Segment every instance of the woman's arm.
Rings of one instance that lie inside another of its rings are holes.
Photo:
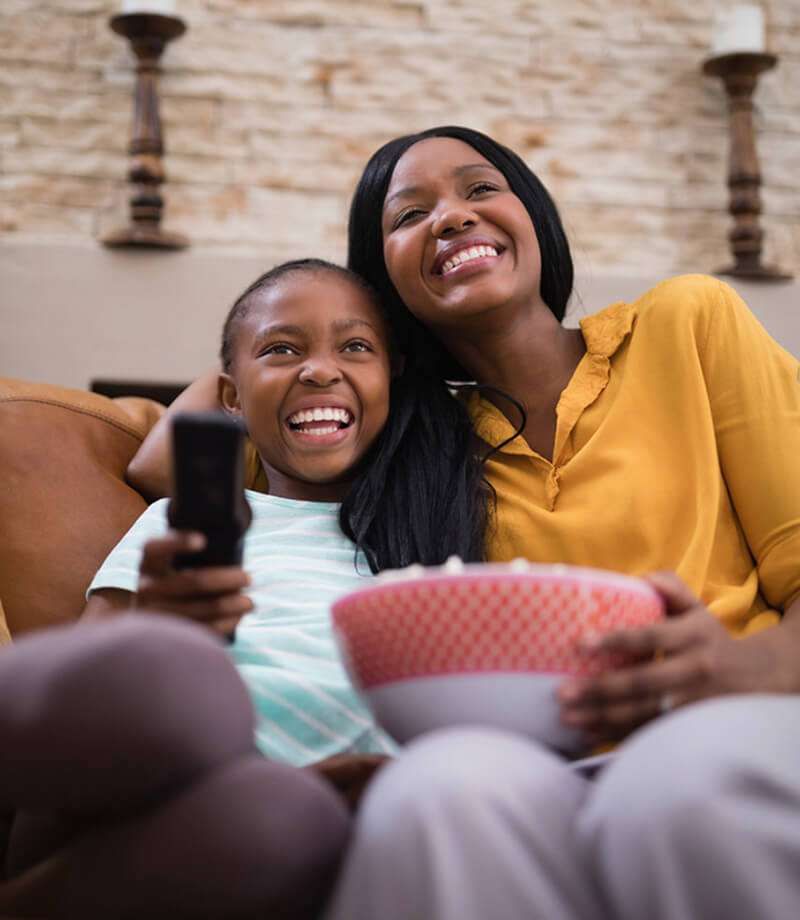
[[[175,399],[151,430],[128,465],[126,475],[127,481],[151,501],[169,495],[171,490],[171,423],[175,414],[184,411],[205,411],[221,408],[218,391],[219,367],[215,367],[198,378]]]
[[[633,729],[675,706],[725,694],[758,693],[800,693],[800,596],[786,607],[781,623],[742,638],[733,638],[720,622],[674,573],[656,573],[648,579],[664,600],[668,615],[666,621],[650,627],[612,632],[586,645],[586,651],[618,652],[639,658],[642,663],[603,674],[597,678],[566,680],[558,690],[563,722],[584,732],[590,744],[624,739]]]

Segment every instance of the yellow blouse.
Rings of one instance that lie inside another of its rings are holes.
[[[520,436],[489,459],[486,472],[497,493],[497,514],[489,544],[489,559],[502,562],[516,557],[604,568],[637,575],[662,568],[674,570],[734,634],[748,634],[778,621],[778,612],[800,595],[800,364],[772,340],[731,287],[711,277],[695,275],[668,279],[631,304],[619,302],[580,323],[587,350],[558,401],[553,463],[541,457]],[[497,408],[475,393],[467,401],[478,435],[494,446],[514,433],[511,424]]]

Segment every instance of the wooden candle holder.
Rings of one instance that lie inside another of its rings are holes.
[[[761,263],[763,233],[759,220],[761,210],[760,191],[761,179],[752,114],[753,106],[752,100],[759,76],[776,65],[777,59],[773,54],[753,52],[737,52],[708,57],[703,66],[704,73],[722,79],[728,97],[730,133],[728,184],[730,192],[729,211],[735,220],[729,236],[734,263],[719,270],[715,273],[753,280],[768,281],[789,281],[792,276]]]
[[[129,152],[131,157],[128,177],[133,187],[130,203],[130,224],[126,227],[113,231],[102,238],[102,244],[112,247],[137,247],[164,249],[180,249],[189,245],[189,239],[183,235],[163,230],[160,225],[164,203],[159,188],[165,179],[162,157],[164,153],[163,136],[159,112],[158,86],[159,60],[167,44],[187,31],[184,21],[174,16],[151,13],[116,14],[110,21],[111,30],[129,40],[137,60],[133,126]]]

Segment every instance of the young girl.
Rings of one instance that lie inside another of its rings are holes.
[[[388,422],[391,369],[389,346],[382,316],[371,294],[345,272],[315,261],[282,265],[260,278],[238,301],[228,317],[223,334],[220,398],[226,412],[243,419],[266,473],[270,494],[247,492],[252,515],[241,569],[172,571],[173,554],[189,549],[200,534],[166,534],[167,499],[152,504],[101,566],[89,588],[91,613],[142,605],[203,621],[220,633],[237,631],[231,654],[250,691],[259,717],[256,736],[259,748],[269,758],[301,766],[344,752],[391,753],[393,745],[375,726],[353,690],[342,667],[329,624],[329,604],[338,595],[356,587],[370,572],[367,557],[341,531],[338,507],[353,486],[357,470]]]
[[[279,266],[258,279],[235,303],[224,326],[219,397],[226,411],[243,419],[269,482],[269,494],[247,493],[253,513],[242,567],[173,570],[174,554],[201,548],[201,534],[167,532],[165,501],[151,505],[110,555],[91,584],[84,624],[24,639],[0,656],[0,739],[16,760],[0,763],[0,808],[18,812],[6,862],[9,881],[0,884],[0,911],[40,911],[57,902],[62,916],[167,917],[314,916],[319,910],[344,847],[349,820],[338,796],[312,772],[293,767],[317,764],[341,787],[362,779],[393,746],[374,724],[347,681],[330,630],[328,608],[333,599],[384,566],[441,562],[451,553],[481,559],[487,508],[480,465],[466,448],[458,455],[441,453],[424,377],[405,377],[393,360],[384,319],[372,292],[351,272],[328,263],[308,259]],[[229,655],[208,636],[237,627]],[[131,616],[101,622],[122,611],[150,608],[163,616]],[[330,757],[345,752],[373,755],[353,764]]]

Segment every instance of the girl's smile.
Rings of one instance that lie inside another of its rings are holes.
[[[341,398],[321,397],[310,397],[305,402],[309,405],[298,405],[285,420],[289,429],[298,439],[298,443],[305,443],[309,445],[329,446],[339,444],[355,432],[356,411],[345,404]]]

